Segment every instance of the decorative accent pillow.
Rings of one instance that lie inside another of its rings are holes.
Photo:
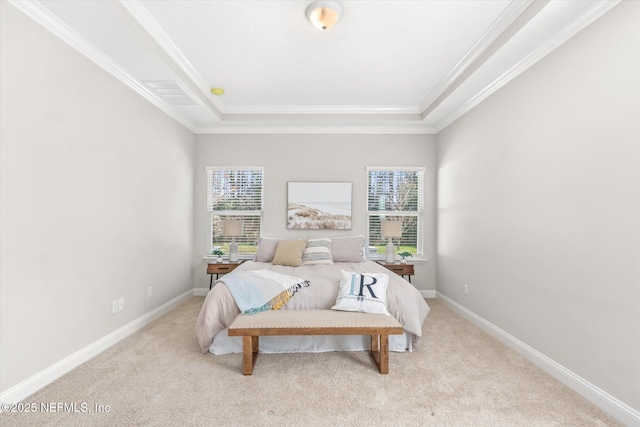
[[[333,260],[331,254],[331,239],[325,238],[320,238],[318,239],[311,239],[307,240],[307,244],[302,256],[302,263],[306,265],[323,264],[333,264]]]
[[[259,262],[272,262],[275,255],[276,250],[278,242],[282,239],[262,237],[258,239],[258,247],[256,253],[254,257],[254,261]]]
[[[280,240],[278,243],[272,263],[276,265],[294,266],[295,267],[302,265],[302,256],[308,240]]]
[[[332,258],[334,262],[361,262],[366,260],[364,250],[364,236],[351,236],[353,237],[337,238],[332,239],[331,248]]]
[[[383,273],[363,273],[347,272],[342,269],[342,276],[338,296],[335,305],[331,308],[336,310],[362,312],[378,314],[390,315],[386,307],[386,297],[389,279],[388,275]]]

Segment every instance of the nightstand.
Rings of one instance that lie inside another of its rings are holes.
[[[414,275],[414,264],[389,264],[385,262],[378,262],[383,266],[404,278],[406,275],[408,280],[411,284],[411,276]]]
[[[210,289],[212,288],[213,274],[217,275],[215,276],[218,281],[219,275],[223,275],[229,273],[239,266],[243,261],[238,262],[231,262],[211,264],[207,264],[207,272],[210,276]]]

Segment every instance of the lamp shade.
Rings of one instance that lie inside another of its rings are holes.
[[[242,220],[226,219],[228,220],[223,220],[223,236],[242,236],[243,222]]]
[[[341,12],[341,8],[337,3],[330,1],[315,1],[307,7],[306,12],[307,17],[315,27],[323,31],[329,29],[335,25],[340,18]]]
[[[381,224],[381,233],[382,237],[402,237],[402,221],[382,221]]]

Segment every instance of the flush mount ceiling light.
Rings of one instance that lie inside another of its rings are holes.
[[[215,95],[219,96],[224,94],[224,89],[220,87],[215,87],[211,89],[211,93]]]
[[[307,17],[315,27],[323,31],[329,29],[335,25],[340,18],[341,12],[341,8],[337,3],[330,1],[315,1],[307,7],[306,12]]]

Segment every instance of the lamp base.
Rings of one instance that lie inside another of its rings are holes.
[[[238,245],[234,241],[229,244],[229,262],[237,262],[238,260]]]
[[[386,252],[385,261],[388,263],[394,263],[395,261],[395,249],[394,245],[390,242],[386,245]]]

